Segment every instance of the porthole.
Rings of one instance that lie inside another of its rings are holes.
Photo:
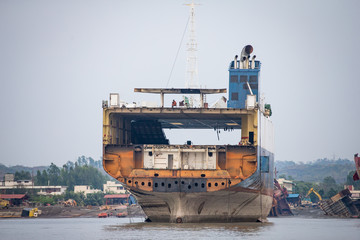
[[[181,180],[181,184],[184,184],[186,182],[182,181]]]
[[[224,182],[221,183],[224,187],[225,183]]]
[[[188,189],[191,189],[191,185],[188,185]]]
[[[215,183],[215,186],[218,186],[218,183]]]
[[[157,188],[158,187],[158,183],[155,183],[155,187]]]
[[[201,185],[202,188],[205,188],[205,184],[203,182]]]
[[[135,184],[137,185],[138,183],[136,180]]]
[[[208,187],[211,187],[211,183],[208,183]]]
[[[160,175],[157,173],[155,173],[154,176],[157,177]]]
[[[143,186],[146,184],[143,182],[140,184]]]
[[[175,184],[178,184],[178,181],[175,181]]]
[[[164,186],[165,185],[163,181],[161,184],[161,186]]]
[[[148,182],[148,186],[150,187],[151,186],[151,182]]]
[[[171,184],[169,182],[168,187],[169,188],[171,188]]]
[[[201,177],[206,177],[206,175],[205,174],[201,174]]]
[[[198,187],[198,183],[193,184],[196,186],[194,187]]]
[[[128,180],[129,185],[131,182],[131,180]]]

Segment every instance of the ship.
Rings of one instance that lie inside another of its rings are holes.
[[[235,56],[230,62],[228,69],[229,73],[228,88],[215,89],[203,88],[135,88],[133,92],[140,93],[158,94],[160,98],[160,105],[127,103],[121,100],[118,93],[110,93],[110,98],[102,102],[103,114],[103,167],[110,176],[122,183],[127,190],[133,194],[146,215],[148,221],[157,222],[185,223],[198,222],[245,222],[265,221],[272,206],[274,181],[274,144],[271,106],[265,103],[261,93],[260,76],[261,62],[251,55],[253,47],[247,44],[242,50],[240,56]],[[175,129],[179,131],[187,129],[206,129],[213,130],[217,133],[221,131],[232,131],[237,132],[234,137],[236,144],[208,145],[197,145],[190,140],[180,144],[171,144],[165,133],[166,129]],[[194,107],[188,97],[184,97],[185,102],[169,106],[164,103],[164,95],[197,96],[200,104]],[[205,98],[209,94],[228,94],[227,98],[222,96],[217,103],[210,107]],[[223,82],[227,85],[227,79]]]

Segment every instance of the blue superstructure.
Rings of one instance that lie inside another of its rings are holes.
[[[249,90],[248,83],[252,91],[253,95],[256,95],[256,102],[259,102],[258,96],[258,92],[260,68],[261,64],[260,61],[250,60],[250,53],[246,56],[242,56],[242,59],[238,60],[236,56],[234,61],[231,62],[229,69],[229,94],[227,108],[238,108],[242,109],[246,108],[245,104],[247,97],[247,95],[251,95],[250,88]]]

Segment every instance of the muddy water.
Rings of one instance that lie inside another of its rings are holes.
[[[248,239],[325,239],[329,240],[334,239],[360,239],[360,219],[320,219],[296,217],[286,217],[284,218],[269,218],[269,223],[238,223],[216,224],[176,224],[144,223],[142,218],[131,219],[127,218],[107,218],[103,219],[93,218],[33,219],[0,219],[0,239],[67,239],[158,239]]]

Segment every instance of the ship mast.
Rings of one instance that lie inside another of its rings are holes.
[[[192,3],[188,4],[184,4],[190,7],[190,22],[189,37],[187,45],[187,63],[186,78],[186,82],[185,87],[188,88],[199,88],[198,74],[197,57],[197,45],[195,27],[195,5],[199,4],[195,4],[193,0]]]

